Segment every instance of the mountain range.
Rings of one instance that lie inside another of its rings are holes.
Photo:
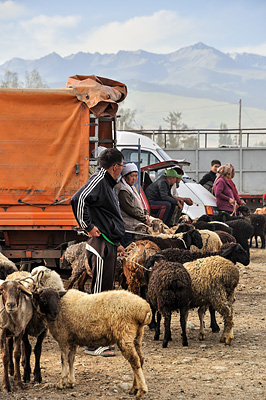
[[[150,93],[165,94],[194,99],[206,99],[217,102],[223,102],[231,104],[237,104],[241,98],[245,106],[260,109],[264,112],[266,107],[266,57],[254,54],[232,54],[224,53],[203,43],[198,43],[167,54],[157,54],[144,51],[120,51],[115,54],[86,53],[82,52],[63,57],[55,53],[50,54],[35,60],[29,60],[18,58],[14,58],[0,65],[0,80],[4,78],[5,71],[18,72],[19,80],[24,80],[25,71],[38,70],[41,76],[51,88],[64,87],[68,77],[76,74],[83,75],[97,75],[120,81],[127,84],[130,93]]]

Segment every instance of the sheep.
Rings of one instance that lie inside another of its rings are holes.
[[[47,325],[45,317],[36,311],[36,306],[33,309],[33,315],[26,328],[22,338],[23,368],[24,366],[23,382],[29,382],[30,380],[31,371],[30,360],[32,348],[29,339],[29,335],[37,338],[37,340],[34,349],[35,358],[34,377],[34,381],[40,383],[42,382],[40,363],[42,348],[42,344],[47,334]],[[21,271],[16,272],[8,276],[7,279],[23,280],[23,285],[33,292],[37,288],[49,287],[61,291],[65,290],[61,277],[58,273],[44,266],[39,266],[34,268],[31,272]],[[10,364],[12,367],[13,361],[12,356],[10,359]]]
[[[252,236],[254,232],[254,228],[250,223],[243,219],[238,219],[236,220],[228,221],[227,223],[233,230],[233,235],[236,239],[237,243],[241,244],[244,249],[249,253],[249,245],[248,241]]]
[[[119,290],[107,291],[96,294],[87,294],[71,288],[59,301],[59,309],[57,317],[53,321],[48,317],[49,311],[50,295],[43,298],[44,291],[40,293],[37,300],[41,311],[46,313],[48,326],[51,333],[54,338],[58,343],[61,351],[62,371],[62,376],[56,386],[60,389],[68,387],[73,388],[75,383],[74,367],[73,367],[77,346],[107,346],[116,344],[121,351],[123,356],[129,361],[134,374],[134,379],[130,394],[136,394],[136,398],[141,398],[148,390],[142,370],[144,359],[142,352],[142,340],[144,332],[144,326],[150,323],[151,319],[151,309],[148,303],[143,299],[136,295],[124,290]],[[67,371],[67,362],[69,367],[69,375]],[[46,311],[42,308],[46,305]]]
[[[1,280],[5,280],[6,276],[18,270],[15,264],[10,260],[6,257],[0,252],[0,278]]]
[[[167,261],[180,263],[183,264],[187,262],[193,261],[200,258],[204,258],[218,255],[228,259],[234,263],[239,262],[246,266],[250,263],[250,259],[247,253],[240,244],[236,243],[231,243],[222,246],[219,250],[215,252],[211,252],[207,251],[205,252],[197,251],[193,252],[189,250],[183,249],[165,249],[153,255],[148,258],[144,265],[146,269],[151,269],[156,261],[157,262],[163,259]]]
[[[198,251],[199,252],[192,252],[187,250],[181,249],[166,249],[148,258],[145,264],[145,268],[150,269],[153,267],[154,263],[163,260],[173,262],[175,261],[182,264],[188,262],[204,257],[204,258],[212,256],[219,255],[229,260],[234,264],[238,262],[244,265],[248,265],[250,261],[249,256],[240,244],[236,243],[226,243],[221,247],[219,251],[215,252],[206,252],[202,253]],[[215,310],[210,306],[211,326],[213,332],[219,332],[220,329],[216,321],[215,314]],[[152,328],[154,324],[154,318],[150,327]]]
[[[148,240],[158,245],[158,246],[161,250],[167,248],[183,248],[190,249],[192,245],[198,246],[197,247],[197,249],[201,248],[203,244],[202,243],[202,236],[200,232],[195,229],[181,234],[183,236],[179,236],[163,238],[159,236],[154,236],[150,235],[144,236],[141,238],[144,240]]]
[[[47,325],[45,317],[36,311],[36,307],[34,307],[33,315],[31,319],[26,328],[25,332],[23,336],[23,348],[25,360],[24,365],[24,372],[23,379],[25,383],[30,381],[31,370],[30,361],[32,347],[31,346],[28,336],[36,337],[37,339],[34,349],[35,358],[34,377],[34,381],[40,383],[42,382],[40,362],[43,341],[47,335]],[[65,291],[63,282],[59,274],[55,271],[48,268],[44,266],[39,266],[34,268],[31,272],[30,276],[32,279],[31,287],[35,290],[38,288],[43,288],[48,287],[60,291]]]
[[[125,277],[126,283],[130,290],[135,294],[141,294],[142,297],[145,298],[145,293],[147,285],[147,279],[143,265],[148,257],[161,250],[155,243],[147,240],[141,240],[143,241],[132,242],[127,248],[126,254],[123,258],[123,272]]]
[[[228,243],[236,243],[236,240],[234,236],[224,231],[220,231],[218,230],[216,231],[215,231],[218,235],[220,238],[223,244]]]
[[[14,355],[15,360],[14,373],[14,385],[17,386],[22,387],[22,383],[20,371],[21,341],[27,325],[32,317],[33,311],[31,297],[32,299],[32,293],[23,285],[15,280],[5,280],[0,287],[0,305],[1,309],[0,318],[0,340],[3,365],[4,366],[3,381],[2,385],[3,391],[9,392],[11,391],[11,387],[8,374],[10,354],[7,335],[15,338]],[[12,368],[10,373],[13,373]]]
[[[230,345],[234,337],[233,334],[233,310],[234,292],[236,287],[239,282],[239,271],[232,261],[226,259],[220,256],[210,256],[212,257],[203,258],[183,264],[188,271],[191,277],[192,285],[192,293],[191,308],[197,307],[200,321],[200,327],[199,340],[205,340],[204,322],[203,320],[206,309],[211,306],[223,316],[224,322],[224,329],[220,338],[220,342]]]
[[[197,245],[192,245],[190,248],[191,251],[197,251],[199,250],[203,252],[208,251],[218,251],[222,245],[222,242],[219,236],[219,235],[212,231],[206,230],[199,230],[202,239],[203,245],[200,249]]]
[[[252,247],[252,242],[254,236],[255,238],[256,248],[258,248],[258,242],[257,237],[260,237],[261,241],[261,248],[265,248],[265,243],[266,223],[266,215],[258,214],[251,214],[247,217],[246,218],[248,222],[250,222],[254,229],[253,234],[250,238],[250,247]]]
[[[46,287],[53,288],[59,290],[65,290],[63,282],[59,274],[55,271],[48,268],[44,266],[38,266],[33,269],[30,274],[31,278],[33,278],[33,282],[39,286],[37,287]]]
[[[151,271],[148,285],[147,298],[152,308],[153,316],[157,310],[157,320],[154,340],[159,340],[160,332],[160,324],[161,314],[164,318],[164,324],[165,330],[163,342],[163,348],[166,348],[170,339],[171,341],[171,315],[172,311],[180,311],[180,321],[182,332],[182,342],[183,346],[188,346],[186,327],[187,319],[191,296],[191,279],[189,274],[182,264],[176,262],[160,261],[155,264]]]
[[[69,246],[64,253],[64,257],[71,265],[72,273],[66,285],[66,288],[69,289],[73,287],[76,281],[78,281],[78,288],[80,291],[84,291],[85,284],[88,278],[93,276],[88,262],[86,251],[86,241]]]
[[[201,219],[203,217],[201,217],[194,223],[195,222],[192,223],[196,229],[202,230],[205,229],[212,231],[218,231],[216,230],[224,231],[230,234],[232,234],[233,230],[228,225],[223,222],[217,221],[213,221],[209,220],[208,222]]]

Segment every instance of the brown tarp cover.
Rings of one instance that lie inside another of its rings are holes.
[[[118,103],[124,100],[127,95],[127,89],[126,85],[120,82],[105,78],[93,75],[86,76],[80,75],[76,75],[69,77],[66,86],[69,88],[74,88],[74,92],[79,100],[87,104],[87,105],[96,118],[103,117],[111,118],[116,115],[118,108]]]

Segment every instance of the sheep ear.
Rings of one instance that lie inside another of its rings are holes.
[[[68,291],[59,291],[58,293],[60,298],[64,296],[67,292]]]

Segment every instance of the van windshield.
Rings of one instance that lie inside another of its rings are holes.
[[[171,159],[167,153],[165,151],[160,148],[156,148],[156,151],[160,154],[162,158],[166,161]]]

